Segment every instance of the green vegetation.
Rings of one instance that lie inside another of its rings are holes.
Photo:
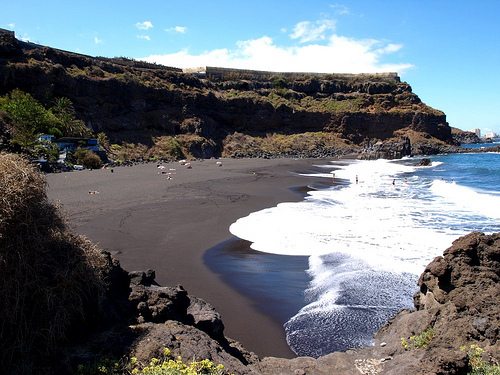
[[[282,77],[278,77],[273,80],[273,85],[275,89],[286,89],[288,86],[288,82]]]
[[[24,150],[28,150],[32,148],[36,142],[37,134],[47,132],[56,122],[54,117],[37,101],[31,95],[15,89],[10,94],[0,98],[0,110],[5,111],[10,117],[14,132],[13,143],[21,146]]]
[[[183,147],[181,142],[178,138],[170,136],[163,136],[154,138],[155,144],[149,151],[148,156],[151,157],[158,157],[176,160],[184,157]]]
[[[67,136],[80,137],[89,137],[91,133],[81,120],[76,119],[74,109],[71,101],[67,98],[56,98],[52,106],[48,110],[29,94],[17,89],[0,98],[0,112],[3,112],[2,117],[12,128],[14,133],[11,142],[16,145],[20,146],[25,153],[37,155],[41,152],[35,152],[35,146],[40,145],[37,137],[41,134],[51,134],[57,137]]]
[[[128,361],[120,360],[115,361],[107,359],[102,360],[97,363],[83,365],[79,365],[77,375],[98,375],[102,374],[119,375],[131,374],[156,375],[223,375],[228,374],[222,365],[216,365],[210,360],[195,361],[185,364],[180,357],[174,359],[169,349],[166,348],[161,359],[156,358],[152,358],[148,364],[144,365],[138,362],[136,358],[132,358]]]
[[[102,162],[98,155],[97,155],[92,151],[84,148],[80,148],[74,152],[73,156],[77,164],[83,165],[85,168],[92,169],[98,169],[102,167]]]
[[[328,99],[322,102],[322,106],[326,112],[336,113],[337,112],[356,112],[362,110],[363,100],[361,97],[357,97],[357,98],[345,100],[336,100]]]
[[[469,362],[469,370],[468,375],[500,375],[500,366],[496,360],[494,359],[491,360],[492,363],[487,363],[483,358],[484,350],[476,345],[470,345],[467,353]],[[466,346],[462,346],[460,349],[463,351],[467,350]]]
[[[90,137],[92,134],[88,128],[84,124],[81,120],[76,119],[75,112],[72,102],[66,97],[56,98],[54,101],[54,105],[50,108],[50,112],[53,113],[57,120],[56,126],[63,136],[76,137]],[[47,133],[52,134],[50,131]]]
[[[411,336],[407,342],[405,338],[401,338],[401,344],[406,351],[412,348],[422,349],[426,349],[429,345],[434,337],[434,329],[431,327],[424,331],[420,334],[416,336]]]

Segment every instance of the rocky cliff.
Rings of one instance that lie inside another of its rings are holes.
[[[482,142],[481,138],[476,135],[475,133],[468,131],[463,131],[459,129],[453,128],[452,129],[452,136],[455,141],[460,144],[475,144],[482,143]]]
[[[141,145],[144,155],[160,154],[162,137],[176,137],[181,142],[185,156],[201,157],[224,156],[298,155],[313,156],[362,151],[367,143],[373,146],[403,140],[404,149],[393,150],[399,155],[435,153],[452,144],[451,130],[447,123],[445,114],[426,105],[413,93],[410,86],[396,77],[353,75],[269,74],[256,77],[230,70],[223,74],[199,77],[173,68],[124,59],[110,59],[85,56],[19,41],[11,34],[4,33],[0,39],[0,96],[18,88],[29,93],[48,107],[57,97],[67,97],[72,101],[78,117],[96,134],[102,132],[106,134],[111,144],[123,146],[128,144]],[[384,148],[372,149],[367,151],[368,157],[393,156]],[[294,135],[313,134],[298,148]],[[276,142],[276,135],[281,135],[280,142]]]

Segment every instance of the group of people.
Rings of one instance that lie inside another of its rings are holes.
[[[359,183],[358,175],[356,175],[355,178],[356,185],[357,184]],[[335,183],[335,173],[332,172],[333,183]],[[392,181],[392,185],[395,185],[396,181],[396,179],[393,179]],[[408,181],[406,177],[404,179],[404,183],[407,183]]]

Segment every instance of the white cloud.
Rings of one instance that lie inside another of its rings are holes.
[[[187,27],[178,26],[174,26],[176,27],[173,27],[165,29],[166,32],[170,32],[179,33],[183,34],[187,32]]]
[[[153,28],[153,24],[149,21],[145,21],[143,22],[137,22],[135,26],[140,30],[147,30],[151,28]]]
[[[396,72],[400,73],[414,66],[408,63],[383,63],[382,59],[392,52],[399,50],[402,46],[371,39],[362,40],[335,35],[331,35],[324,44],[312,43],[305,45],[287,47],[275,45],[271,38],[265,36],[258,39],[239,41],[235,49],[218,49],[204,52],[198,55],[191,55],[187,48],[173,54],[159,55],[152,55],[141,59],[147,61],[182,68],[202,66],[216,66],[233,68],[288,72],[355,73]]]
[[[7,25],[8,27],[12,29],[15,28],[15,24],[13,23],[11,23]]]
[[[326,31],[335,31],[335,21],[333,20],[323,19],[325,20],[320,20],[313,23],[306,21],[300,22],[294,27],[293,32],[290,36],[293,39],[299,39],[300,43],[304,43],[326,39]]]
[[[94,38],[94,43],[97,44],[101,44],[104,42],[101,40],[96,36]]]
[[[347,7],[347,6],[340,4],[333,4],[335,5],[330,5],[331,8],[335,9],[335,14],[340,15],[345,15],[350,14],[349,10]]]
[[[147,35],[137,35],[138,40],[139,39],[143,39],[149,41],[152,39]]]
[[[383,47],[378,49],[377,51],[381,54],[387,53],[391,53],[399,51],[403,46],[400,44],[394,44],[390,43]]]

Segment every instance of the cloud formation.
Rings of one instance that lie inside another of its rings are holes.
[[[260,38],[237,42],[236,49],[218,49],[204,52],[197,55],[190,54],[188,49],[165,55],[152,55],[140,59],[173,67],[185,68],[203,66],[218,66],[232,68],[261,70],[283,72],[351,73],[402,72],[413,67],[411,63],[385,63],[381,61],[388,55],[401,49],[402,45],[389,43],[372,39],[363,40],[345,37],[334,34],[328,36],[323,44],[316,43],[302,44],[289,47],[276,45],[270,37],[264,36]]]
[[[350,14],[350,12],[348,8],[344,5],[340,4],[334,4],[329,6],[335,10],[335,14],[340,15],[346,15]]]
[[[293,39],[299,39],[300,43],[305,43],[309,42],[322,40],[326,39],[326,32],[335,30],[335,20],[323,19],[325,20],[320,20],[313,23],[306,21],[300,22],[294,27],[293,32],[290,36]]]
[[[101,44],[104,42],[101,40],[96,36],[94,38],[94,43],[97,44]]]
[[[166,32],[182,33],[183,34],[187,32],[187,27],[178,26],[174,26],[176,27],[173,27],[165,29]]]
[[[143,22],[137,22],[135,26],[140,30],[147,30],[154,27],[150,21],[145,21]]]
[[[138,40],[139,39],[143,39],[149,41],[152,39],[147,35],[137,35]]]

